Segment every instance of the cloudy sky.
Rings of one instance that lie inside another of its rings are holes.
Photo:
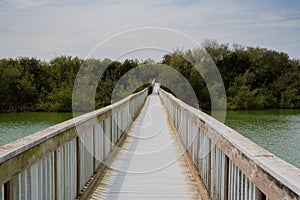
[[[228,0],[150,0],[69,0],[0,0],[0,58],[28,56],[47,60],[59,55],[72,55],[84,58],[100,43],[116,34],[143,27],[159,27],[180,32],[201,43],[206,39],[216,39],[222,43],[237,43],[245,45],[264,47],[286,52],[293,58],[300,58],[300,0]],[[119,45],[130,51],[132,47],[124,47],[135,40],[134,35],[130,40],[120,40],[118,45],[113,46],[108,43],[104,53],[98,57],[113,57],[114,51]],[[168,44],[174,48],[181,47],[174,38],[166,36],[158,42],[163,43],[168,39]],[[153,35],[150,31],[144,31],[143,36],[145,40]],[[157,46],[156,43],[149,46]]]

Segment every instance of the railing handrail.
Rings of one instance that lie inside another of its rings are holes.
[[[162,89],[160,89],[162,93],[168,97],[172,102],[173,104],[177,105],[188,113],[191,118],[190,119],[196,120],[198,119],[226,140],[232,145],[238,149],[238,151],[244,155],[246,159],[255,163],[255,167],[259,167],[263,170],[271,175],[274,179],[278,181],[286,187],[287,187],[299,196],[300,196],[300,169],[281,159],[253,142],[236,131],[203,112],[188,105]],[[229,150],[224,150],[229,147],[223,147],[220,141],[222,139],[218,137],[213,138],[212,136],[212,140],[230,159],[239,152],[232,152]],[[251,170],[245,174],[250,178],[255,174],[251,174]],[[238,165],[239,164],[235,162],[233,158],[233,162]],[[260,185],[256,186],[261,189]]]
[[[42,130],[24,137],[7,144],[0,146],[0,164],[17,155],[24,152],[37,145],[45,141],[50,138],[54,137],[63,132],[76,126],[84,123],[97,116],[104,114],[113,110],[119,107],[126,102],[128,102],[132,97],[137,96],[145,91],[149,88],[145,88],[145,89],[139,92],[132,94],[121,100],[105,107],[99,109],[79,116],[55,125]]]

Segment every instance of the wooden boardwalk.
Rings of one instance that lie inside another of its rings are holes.
[[[258,200],[265,199],[300,199],[300,169],[280,159],[243,136],[210,116],[188,105],[162,89],[159,90],[159,96],[154,95],[158,93],[159,84],[156,83],[152,89],[152,86],[108,106],[61,123],[0,147],[0,200],[11,199],[131,199],[200,199],[200,192],[202,199]],[[128,132],[128,138],[119,128],[126,129],[131,128]],[[101,163],[103,159],[108,163],[108,167],[104,167]],[[148,94],[153,88],[153,94],[149,96]],[[132,122],[132,118],[137,115],[137,119]]]
[[[185,157],[183,156],[173,130],[168,122],[166,113],[160,101],[159,96],[150,94],[145,105],[137,118],[133,124],[124,144],[120,149],[112,164],[105,174],[102,180],[92,194],[90,199],[182,199],[200,199],[200,197],[197,184],[189,170]]]

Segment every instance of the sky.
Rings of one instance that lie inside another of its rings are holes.
[[[129,52],[135,52],[135,56],[142,54],[157,52],[164,53],[177,48],[192,48],[183,44],[187,37],[190,41],[200,44],[206,39],[216,40],[220,43],[236,43],[246,46],[258,46],[279,51],[285,52],[293,58],[300,58],[300,0],[294,0],[205,0],[88,0],[0,0],[0,58],[14,58],[22,56],[35,57],[44,60],[48,60],[61,55],[70,55],[85,58],[92,55],[93,50],[101,48],[94,56],[102,58],[107,57],[113,59],[117,58]],[[142,52],[137,50],[144,48]]]

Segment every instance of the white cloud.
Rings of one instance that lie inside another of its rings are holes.
[[[46,1],[40,0],[5,0],[4,2],[4,6],[11,8],[18,9],[29,9],[39,7],[45,5],[46,5],[50,2]]]

